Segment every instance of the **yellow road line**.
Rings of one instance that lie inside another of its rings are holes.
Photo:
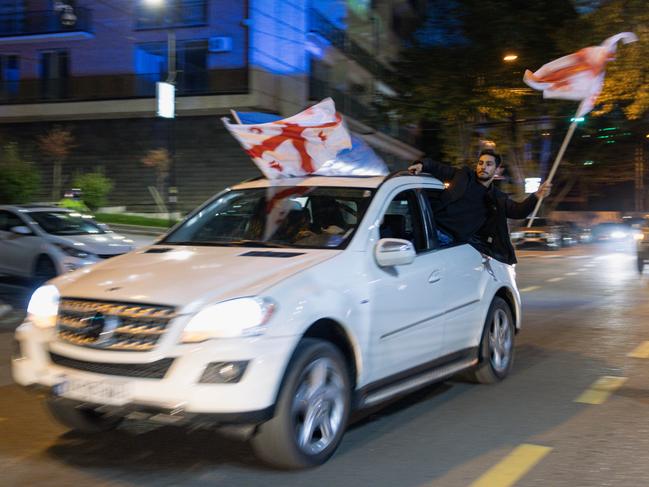
[[[633,358],[638,358],[645,359],[649,358],[649,341],[645,341],[642,343],[626,356]]]
[[[540,286],[531,286],[524,288],[520,289],[520,292],[530,292],[535,290],[540,289]]]
[[[549,279],[545,282],[556,282],[560,281],[564,279],[564,277],[556,277],[554,278]]]
[[[627,377],[603,376],[593,383],[590,388],[581,394],[574,402],[589,404],[602,404],[612,393],[623,385],[627,381]]]
[[[523,444],[516,448],[502,460],[470,485],[470,487],[508,487],[513,485],[520,479],[549,453],[552,448],[537,445],[527,444]]]

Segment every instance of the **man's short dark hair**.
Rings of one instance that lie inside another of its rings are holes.
[[[494,157],[495,161],[497,167],[500,166],[502,161],[501,156],[491,149],[484,149],[479,153],[479,158],[483,155],[488,155]]]

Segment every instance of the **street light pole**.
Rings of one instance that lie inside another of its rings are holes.
[[[168,196],[168,201],[170,213],[170,220],[176,217],[178,198],[178,191],[176,186],[175,141],[175,112],[173,117],[169,120],[168,131],[169,157],[169,173]],[[167,82],[173,86],[175,91],[177,70],[176,69],[176,36],[174,31],[170,29],[167,32],[167,37],[168,67]]]

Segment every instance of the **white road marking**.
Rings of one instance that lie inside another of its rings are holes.
[[[540,286],[528,286],[530,287],[523,288],[518,291],[522,292],[530,292],[535,290],[540,289]]]
[[[562,280],[566,278],[563,277],[557,277],[553,278],[546,280],[546,282],[557,282]]]
[[[566,276],[573,276],[578,275],[578,272],[569,272],[564,274]]]

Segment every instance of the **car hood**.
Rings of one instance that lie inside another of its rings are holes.
[[[154,245],[95,265],[58,278],[53,282],[59,289],[62,296],[80,298],[177,306],[180,313],[190,313],[206,304],[243,296],[257,295],[270,286],[298,272],[338,255],[339,250],[297,249],[276,249],[233,247],[173,246]]]
[[[123,236],[115,233],[106,233],[104,234],[90,234],[78,235],[52,236],[50,240],[53,243],[57,243],[67,245],[88,252],[99,255],[114,255],[123,254],[132,250],[134,246],[130,243],[124,241],[127,239]]]

